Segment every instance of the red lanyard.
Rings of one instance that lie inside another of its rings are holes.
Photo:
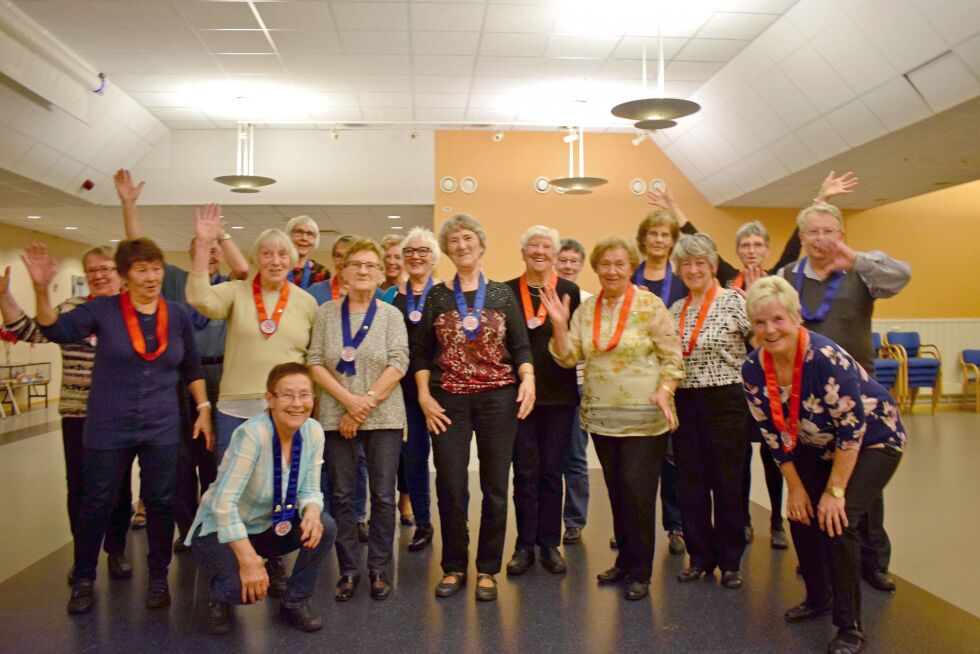
[[[600,292],[597,298],[594,314],[592,341],[595,349],[601,352],[609,352],[617,346],[622,336],[628,317],[631,306],[635,293],[635,288],[631,283],[627,289],[619,315],[617,325],[614,333],[608,345],[603,349],[599,345],[603,300],[604,292]]]
[[[152,353],[147,353],[145,340],[129,292],[121,292],[120,297],[120,304],[124,320],[133,349],[145,360],[152,361],[156,359],[166,351],[168,344],[168,311],[166,302],[157,297],[157,318],[156,333],[158,344],[157,350]]]
[[[260,277],[257,273],[253,280],[253,296],[258,315],[259,328],[264,337],[268,338],[278,330],[279,322],[288,300],[291,285],[287,282],[283,283],[276,306],[272,314],[271,318],[267,315],[262,297]]]
[[[527,281],[527,274],[525,273],[520,278],[519,282],[521,299],[526,322],[529,329],[535,329],[543,324],[547,312],[543,303],[540,304],[536,314],[533,309],[533,305]],[[546,286],[554,289],[557,285],[557,275],[553,272]]]
[[[808,346],[809,338],[809,332],[801,325],[799,329],[797,348],[794,364],[791,391],[789,400],[790,416],[787,424],[782,407],[781,396],[772,356],[768,351],[763,350],[761,359],[767,388],[772,419],[775,427],[781,434],[785,432],[789,437],[790,441],[788,445],[781,439],[782,446],[785,452],[789,452],[795,448],[797,441],[799,429],[799,419],[801,400],[803,360]]]
[[[339,300],[343,295],[341,291],[339,282],[340,282],[339,276],[335,275],[331,280],[330,285],[330,300]]]
[[[743,273],[741,270],[735,279],[732,281],[731,286],[732,289],[743,289]]]
[[[687,357],[692,354],[696,346],[698,337],[717,293],[718,288],[718,284],[713,284],[701,305],[698,316],[693,330],[691,334],[690,343],[688,347],[683,349],[683,356]],[[691,292],[689,292],[682,306],[680,316],[679,330],[681,339],[683,339],[686,318],[688,309],[692,300]]]

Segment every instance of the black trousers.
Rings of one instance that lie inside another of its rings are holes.
[[[214,454],[207,449],[204,437],[193,438],[193,427],[197,417],[196,403],[183,382],[178,382],[178,393],[183,409],[181,417],[181,435],[178,456],[175,491],[174,517],[181,540],[184,540],[196,514],[199,499],[215,480],[217,475],[217,463]],[[212,403],[212,418],[216,417],[215,408],[217,404],[218,386],[223,366],[219,364],[204,364],[207,397]],[[216,427],[212,419],[212,428],[216,434]]]
[[[879,494],[872,502],[868,512],[862,517],[858,527],[861,544],[862,571],[867,574],[880,570],[888,570],[890,562],[891,547],[889,538],[884,526],[884,509],[883,496]]]
[[[514,502],[518,534],[516,549],[533,549],[535,545],[544,548],[558,547],[561,539],[563,491],[562,468],[569,446],[574,415],[578,408],[573,405],[537,406],[527,418],[519,421],[513,454],[514,472]]]
[[[619,548],[615,566],[627,571],[631,580],[645,583],[649,582],[654,552],[656,496],[662,462],[666,452],[668,441],[668,436],[643,436],[629,437],[592,434],[593,441],[603,472],[613,514],[614,534]]]
[[[78,517],[83,498],[85,477],[84,472],[84,449],[83,440],[85,417],[62,417],[62,431],[67,483],[67,506],[72,536],[77,538],[78,530]],[[132,510],[132,495],[130,475],[124,475],[105,528],[103,548],[107,554],[120,555],[124,553]]]
[[[750,416],[747,422],[749,438],[743,471],[744,519],[745,526],[751,526],[751,519],[749,507],[750,502],[752,442],[760,442],[760,456],[763,464],[764,476],[770,501],[771,512],[770,521],[770,528],[774,531],[783,529],[782,506],[783,488],[784,480],[773,457],[771,448],[762,440],[757,421]]]
[[[712,571],[717,565],[724,571],[738,571],[745,546],[744,531],[743,471],[748,437],[746,429],[747,411],[743,392],[739,384],[716,387],[678,390],[675,399],[680,427],[672,436],[675,461],[678,469],[678,483],[684,535],[692,566]]]
[[[443,547],[441,563],[444,572],[465,572],[468,567],[469,536],[467,523],[468,487],[468,468],[471,440],[475,431],[478,455],[482,496],[481,520],[475,569],[480,573],[495,574],[500,572],[505,541],[508,504],[507,492],[517,426],[516,386],[507,387],[470,394],[452,394],[439,389],[433,389],[433,396],[445,410],[452,423],[445,432],[432,437],[439,514]]]
[[[846,490],[845,509],[849,526],[844,528],[842,537],[831,537],[821,530],[815,518],[808,527],[797,521],[790,522],[792,536],[806,587],[807,602],[818,606],[833,599],[833,622],[840,629],[861,629],[860,561],[861,547],[857,525],[870,509],[894,473],[901,459],[901,453],[889,448],[877,448],[861,450]],[[815,512],[830,476],[832,461],[821,460],[819,450],[805,446],[799,446],[794,450],[792,459],[797,472],[807,492]]]

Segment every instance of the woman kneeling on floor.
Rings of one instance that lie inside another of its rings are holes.
[[[231,630],[230,605],[259,602],[268,594],[269,580],[264,560],[300,550],[280,604],[281,616],[306,632],[320,630],[323,621],[307,604],[315,589],[322,554],[333,546],[337,525],[324,510],[320,482],[325,437],[321,426],[310,417],[314,406],[313,382],[308,367],[298,363],[286,363],[275,366],[269,373],[265,397],[269,409],[236,428],[218,472],[218,478],[203,497],[189,537],[201,567],[211,576],[207,623],[214,634],[226,633]]]

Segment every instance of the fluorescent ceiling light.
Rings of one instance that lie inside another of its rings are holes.
[[[244,226],[239,225],[235,225],[230,228],[236,230],[241,230],[245,229]]]
[[[42,216],[38,215],[29,215],[25,217],[29,220],[40,220]]]
[[[70,231],[73,231],[78,229],[78,227],[76,226],[67,226],[63,229]]]
[[[174,106],[198,108],[213,119],[258,122],[280,120],[310,120],[310,114],[323,111],[328,103],[325,94],[308,92],[284,85],[274,84],[229,82],[216,84],[201,84],[189,86],[174,94]]]
[[[390,220],[398,220],[402,217],[398,215],[390,215],[386,217]]]
[[[395,225],[391,226],[391,229],[396,230],[402,230],[403,228],[403,226],[398,225]]]

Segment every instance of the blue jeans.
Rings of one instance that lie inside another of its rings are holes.
[[[430,476],[428,463],[431,445],[431,438],[426,426],[424,415],[416,399],[405,396],[408,439],[402,445],[401,456],[413,512],[417,525],[431,525],[430,500]]]
[[[587,457],[588,435],[581,430],[579,419],[579,408],[575,408],[569,445],[562,469],[565,483],[564,509],[563,516],[565,528],[585,528],[588,512],[589,490],[588,465]]]
[[[321,522],[325,530],[316,548],[301,547],[300,539],[299,516],[294,517],[292,530],[285,536],[276,536],[271,528],[259,534],[249,535],[249,539],[258,554],[267,559],[277,558],[295,550],[300,550],[287,583],[286,591],[282,599],[283,604],[294,608],[309,599],[314,591],[323,553],[328,551],[333,546],[336,535],[336,526],[329,514],[321,511]],[[211,577],[209,586],[212,599],[229,604],[242,604],[242,593],[238,561],[229,543],[219,543],[216,532],[201,537],[199,527],[193,538],[193,549],[200,565]]]
[[[216,410],[216,450],[215,454],[217,467],[220,467],[224,454],[228,448],[233,432],[248,419],[228,415]]]

